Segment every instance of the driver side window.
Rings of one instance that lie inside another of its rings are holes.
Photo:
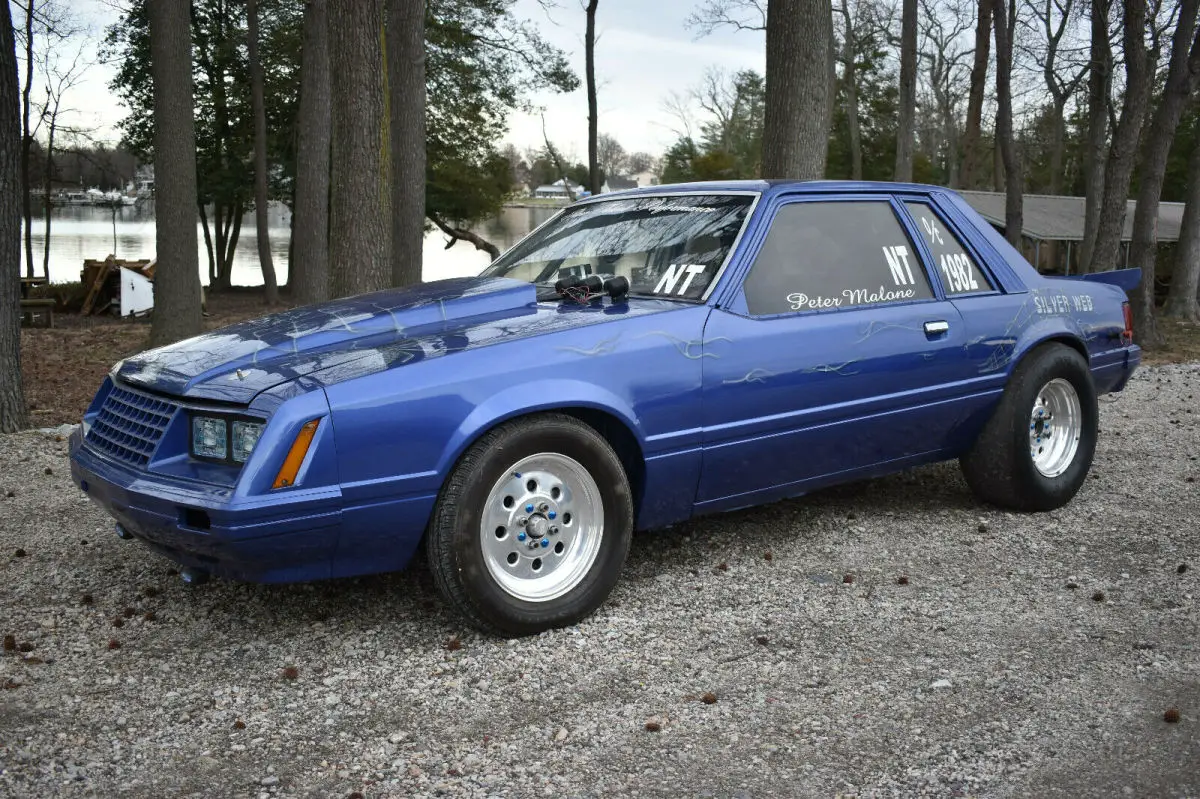
[[[835,310],[870,305],[933,299],[933,292],[920,258],[887,200],[872,201],[802,201],[779,207],[766,238],[743,285],[750,314],[761,315]]]

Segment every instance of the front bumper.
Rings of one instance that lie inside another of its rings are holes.
[[[131,468],[84,446],[81,429],[76,429],[69,441],[72,477],[76,485],[114,517],[126,530],[151,548],[183,566],[204,570],[218,576],[250,582],[292,582],[322,579],[332,576],[342,522],[341,495],[337,488],[297,491],[256,502],[233,502],[233,489],[183,480]]]

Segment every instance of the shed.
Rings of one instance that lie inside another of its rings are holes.
[[[1070,273],[1078,270],[1077,259],[1071,259],[1083,237],[1085,214],[1085,198],[1072,196],[1025,194],[1023,198],[1023,223],[1022,236],[1027,241],[1026,256],[1032,255],[1031,261],[1040,268],[1045,268],[1049,271]],[[967,203],[997,229],[1003,232],[1005,228],[1005,193],[997,192],[956,190]],[[1184,208],[1184,203],[1160,202],[1157,225],[1157,238],[1160,243],[1173,243],[1179,240]],[[1128,200],[1121,240],[1125,259],[1128,259],[1136,201]],[[1042,244],[1056,245],[1047,248],[1050,264],[1043,261]]]

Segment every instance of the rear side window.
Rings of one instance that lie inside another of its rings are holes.
[[[934,296],[920,259],[887,201],[857,201],[849,202],[798,202],[780,207],[743,286],[750,314],[762,315],[825,310],[929,299]]]
[[[909,201],[905,205],[924,237],[940,273],[947,296],[990,291],[992,287],[978,265],[954,235],[949,231],[926,203]]]

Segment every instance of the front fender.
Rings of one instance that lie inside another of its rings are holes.
[[[462,422],[450,437],[436,467],[439,478],[444,479],[467,448],[489,430],[512,418],[533,413],[571,408],[587,408],[608,413],[621,421],[634,435],[644,452],[645,446],[645,434],[632,409],[622,398],[607,389],[590,382],[566,378],[548,378],[511,386],[492,396],[473,410]]]

